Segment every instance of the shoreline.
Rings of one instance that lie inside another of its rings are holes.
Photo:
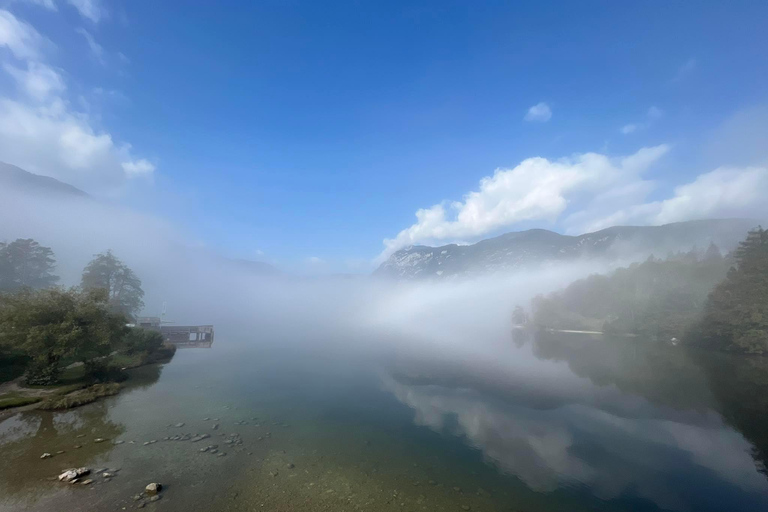
[[[175,354],[176,346],[170,346],[153,353],[134,360],[126,360],[127,356],[123,354],[115,354],[113,363],[124,363],[114,365],[120,372],[121,379],[102,382],[88,380],[84,377],[71,382],[65,381],[59,384],[51,386],[34,386],[30,387],[23,385],[24,375],[0,384],[0,420],[15,413],[35,410],[62,411],[71,409],[97,401],[102,398],[119,394],[123,387],[123,383],[131,378],[128,371],[142,367],[170,362]],[[67,369],[80,368],[83,364],[70,365]],[[12,404],[3,407],[3,402],[9,402]],[[13,405],[14,401],[18,401],[18,405]]]

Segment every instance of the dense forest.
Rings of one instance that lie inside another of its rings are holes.
[[[683,340],[689,345],[743,353],[768,353],[768,231],[758,228],[750,232],[733,253],[723,257],[717,247],[712,245],[704,252],[693,250],[687,253],[670,254],[663,260],[652,257],[645,261],[615,271],[608,275],[594,275],[573,283],[563,290],[547,296],[538,296],[532,302],[533,324],[541,328],[587,330],[647,337],[663,340]]]
[[[45,385],[58,383],[62,369],[75,362],[83,362],[90,377],[99,378],[113,374],[106,357],[116,352],[147,357],[159,349],[163,341],[160,333],[127,327],[143,306],[141,282],[134,272],[109,251],[95,256],[83,270],[80,286],[66,289],[55,285],[59,279],[54,273],[56,262],[53,250],[31,239],[19,239],[12,242],[0,244],[0,381],[15,377],[20,370],[25,374],[27,384]]]

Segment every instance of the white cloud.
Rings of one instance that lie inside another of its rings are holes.
[[[629,134],[635,132],[638,128],[636,124],[627,124],[621,128],[621,132],[624,134]]]
[[[145,159],[141,159],[137,160],[130,160],[121,163],[122,167],[126,174],[130,178],[151,175],[156,169],[155,165]]]
[[[624,197],[621,204],[617,201],[609,204],[615,209],[607,208],[604,203],[602,209],[588,208],[570,217],[566,222],[573,227],[572,232],[592,231],[618,224],[658,225],[673,222],[718,217],[731,217],[768,218],[768,201],[764,201],[768,194],[768,167],[746,167],[742,168],[722,167],[696,177],[692,182],[676,187],[671,197],[660,201],[644,202],[651,188],[639,190],[630,197]],[[606,202],[597,196],[592,203],[596,205]]]
[[[697,177],[693,182],[676,188],[673,197],[652,205],[658,205],[658,212],[650,219],[651,223],[658,224],[707,217],[731,217],[735,216],[756,217],[768,216],[768,167],[748,167],[746,168],[720,168]]]
[[[83,28],[81,27],[76,29],[76,32],[84,37],[90,49],[92,54],[99,62],[104,63],[104,50],[102,46],[98,43],[96,41],[92,34]]]
[[[67,85],[62,71],[54,68],[44,62],[42,48],[54,45],[38,33],[36,29],[5,10],[0,9],[0,47],[7,47],[11,53],[0,55],[0,66],[16,83],[21,94],[17,97],[0,93],[0,160],[14,164],[32,172],[53,177],[91,191],[116,192],[124,185],[126,179],[140,177],[151,178],[156,166],[146,159],[133,157],[129,144],[115,142],[110,134],[97,125],[98,114],[90,115],[91,107],[83,97],[76,97],[80,102],[80,110],[74,108],[67,98]],[[97,22],[105,13],[98,2],[73,1],[83,15]],[[76,30],[85,37],[94,55],[101,58],[104,51],[85,29]],[[50,7],[46,2],[37,2],[46,7]]]
[[[7,47],[17,59],[38,59],[45,40],[32,26],[27,23],[16,18],[13,14],[6,10],[0,9],[0,47]]]
[[[3,67],[14,79],[21,90],[30,97],[38,101],[45,101],[53,95],[57,95],[66,89],[65,83],[59,72],[46,65],[33,61],[28,61],[26,69],[19,68],[10,64],[4,64]]]
[[[647,118],[650,120],[654,120],[659,119],[664,116],[664,111],[661,109],[655,106],[651,106],[648,111],[647,114]]]
[[[654,106],[651,106],[646,113],[646,118],[645,122],[625,124],[620,130],[621,134],[627,135],[631,134],[639,130],[643,130],[648,128],[656,121],[664,116],[664,111],[658,107]]]
[[[313,256],[306,258],[305,262],[308,264],[313,265],[318,265],[323,264],[326,262],[321,258],[316,256]]]
[[[545,102],[541,102],[529,108],[523,120],[529,121],[540,122],[545,122],[549,120],[552,116],[552,111],[549,105]]]
[[[639,175],[668,151],[670,146],[661,145],[655,147],[643,148],[633,155],[617,159],[595,153],[586,153],[554,161],[539,157],[526,159],[513,169],[497,169],[493,176],[481,178],[478,190],[468,193],[463,200],[449,203],[441,203],[416,211],[417,223],[399,232],[395,238],[384,240],[385,249],[376,260],[381,262],[397,250],[410,245],[426,242],[475,238],[522,221],[537,220],[555,221],[567,209],[569,198],[581,192],[598,193],[639,180]]]
[[[692,73],[696,69],[697,65],[697,59],[691,58],[684,63],[679,67],[675,75],[672,80],[674,82],[678,82],[680,81]]]
[[[117,185],[125,175],[120,163],[122,156],[109,134],[94,130],[87,116],[69,111],[62,99],[57,99],[48,104],[35,106],[8,99],[0,99],[0,159],[20,166],[30,171],[54,177],[78,185]]]
[[[69,4],[76,8],[81,15],[86,18],[95,23],[97,23],[107,15],[107,12],[100,0],[67,0]]]

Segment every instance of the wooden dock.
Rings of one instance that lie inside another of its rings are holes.
[[[159,331],[163,336],[166,343],[172,344],[179,348],[210,348],[214,340],[214,329],[213,325],[182,326],[178,325],[164,325],[159,317],[140,317],[137,322],[137,326],[145,329],[149,329]]]

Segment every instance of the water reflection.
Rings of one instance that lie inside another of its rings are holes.
[[[105,401],[92,406],[59,413],[40,411],[34,411],[18,414],[0,421],[0,448],[3,454],[3,463],[0,467],[0,494],[7,496],[21,494],[31,498],[39,489],[50,487],[49,479],[56,476],[63,468],[92,463],[110,451],[113,446],[111,442],[94,442],[96,438],[114,439],[123,433],[124,427],[108,419],[108,406]],[[53,458],[41,460],[40,456],[45,452],[55,454]]]
[[[63,412],[31,411],[0,416],[0,450],[2,457],[0,468],[0,495],[26,504],[37,499],[41,491],[48,493],[52,490],[51,482],[63,469],[80,466],[95,467],[105,460],[114,447],[113,442],[125,432],[126,426],[113,420],[111,408],[115,398],[109,398],[89,405]],[[150,365],[132,371],[131,379],[127,383],[125,392],[150,386],[159,380],[162,369],[161,365]],[[43,453],[53,454],[53,458],[41,459]],[[100,438],[106,441],[95,442]]]
[[[767,391],[768,380],[759,363],[728,361],[740,368],[729,370],[711,354],[704,363],[677,349],[622,340],[603,340],[586,337],[547,335],[510,345],[505,357],[490,364],[421,362],[400,365],[383,378],[384,387],[415,411],[415,422],[441,433],[462,437],[501,470],[515,476],[536,491],[549,492],[562,488],[587,488],[601,500],[620,500],[630,497],[646,500],[661,508],[675,510],[753,510],[768,506],[768,482],[756,469],[752,456],[754,441],[759,460],[765,461],[765,419],[766,392],[750,399],[750,392]],[[731,393],[736,386],[741,393]]]

